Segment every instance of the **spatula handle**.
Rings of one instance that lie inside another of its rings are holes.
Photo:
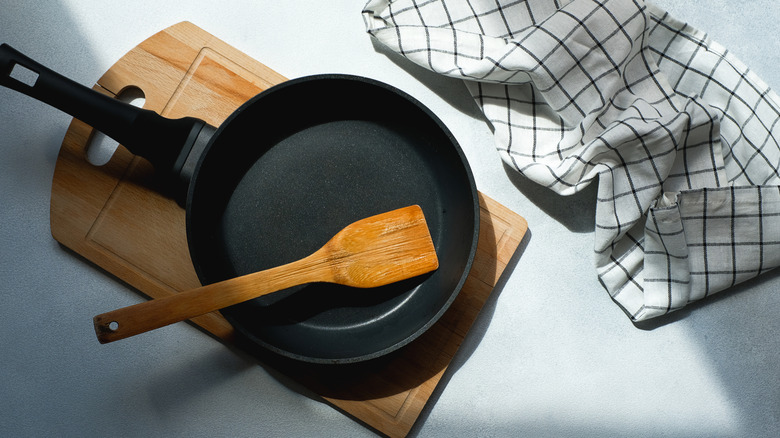
[[[211,312],[277,291],[301,284],[317,281],[327,281],[327,273],[322,271],[318,255],[316,254],[292,263],[175,294],[164,298],[151,300],[95,316],[93,320],[96,334],[100,343],[107,343],[122,339]]]

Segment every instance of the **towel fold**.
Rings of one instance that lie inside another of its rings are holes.
[[[769,87],[723,47],[656,6],[640,0],[526,0],[370,0],[362,12],[368,33],[379,42],[423,67],[448,76],[461,78],[494,128],[494,143],[503,161],[526,177],[562,195],[572,194],[595,181],[598,185],[594,247],[596,274],[612,298],[635,322],[659,316],[780,266],[780,100]]]

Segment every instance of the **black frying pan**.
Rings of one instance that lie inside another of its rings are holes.
[[[111,99],[56,74],[3,44],[0,48],[0,84],[32,96],[83,120],[154,164],[158,174],[167,175],[180,203],[186,206],[188,244],[196,272],[204,285],[297,260],[315,251],[344,226],[358,219],[413,204],[422,206],[440,261],[440,269],[429,275],[370,290],[326,284],[311,284],[223,309],[222,313],[242,336],[285,357],[316,363],[355,362],[378,357],[409,343],[433,324],[453,301],[465,281],[475,253],[478,234],[479,210],[473,177],[460,147],[440,120],[416,100],[396,89],[371,79],[342,75],[320,75],[291,80],[266,90],[239,107],[218,129],[192,118],[171,120]],[[11,72],[16,64],[39,74],[32,87],[13,78]]]

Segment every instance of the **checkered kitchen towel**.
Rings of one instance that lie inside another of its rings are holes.
[[[574,193],[598,179],[595,239],[595,261],[598,277],[614,300],[635,322],[662,315],[780,265],[780,98],[734,56],[705,35],[643,0],[371,0],[362,11],[368,32],[380,42],[418,64],[439,73],[463,79],[495,130],[495,145],[507,164],[532,180],[562,195]]]

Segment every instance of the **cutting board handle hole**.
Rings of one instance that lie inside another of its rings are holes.
[[[102,166],[106,164],[110,161],[118,146],[118,142],[99,131],[95,130],[86,145],[86,158],[89,163],[96,166]],[[140,108],[145,104],[145,94],[139,87],[133,86],[128,86],[121,91],[116,95],[116,99]]]
[[[116,331],[119,327],[119,326],[118,322],[114,321],[113,321],[108,324],[108,327],[111,332]]]

